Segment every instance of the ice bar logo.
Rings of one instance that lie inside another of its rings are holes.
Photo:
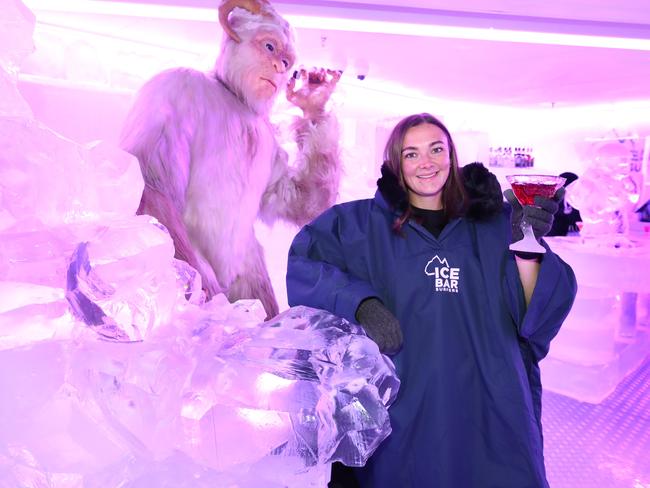
[[[441,292],[458,293],[458,287],[460,276],[460,268],[450,267],[446,258],[441,260],[436,254],[426,265],[424,271],[427,276],[433,276],[435,279],[435,292]]]

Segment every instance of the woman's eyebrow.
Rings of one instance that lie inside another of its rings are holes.
[[[408,146],[406,147],[405,147],[401,150],[402,154],[404,151],[411,150],[417,150],[417,147],[413,146]],[[436,140],[429,143],[428,142],[428,146],[431,146],[437,144],[443,144],[445,143],[441,140]]]

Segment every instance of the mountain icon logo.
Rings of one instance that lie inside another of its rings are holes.
[[[447,258],[441,259],[436,255],[430,260],[425,267],[425,274],[428,276],[434,276],[437,274],[435,270],[437,267],[436,263],[445,267],[446,268],[450,268],[448,263]]]

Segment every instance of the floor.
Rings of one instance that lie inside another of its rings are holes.
[[[612,394],[598,405],[582,402],[545,390],[543,400],[543,421],[545,441],[545,455],[548,478],[551,488],[650,488],[650,357],[638,369],[623,380]]]

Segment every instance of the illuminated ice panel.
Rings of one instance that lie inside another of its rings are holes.
[[[639,366],[650,351],[650,280],[644,270],[650,270],[650,242],[642,236],[632,237],[629,241],[634,247],[618,248],[612,246],[611,235],[602,238],[562,237],[547,238],[551,248],[573,267],[578,283],[578,291],[573,308],[556,337],[551,344],[549,355],[540,363],[546,388],[583,401],[598,403],[608,396],[624,377]]]

